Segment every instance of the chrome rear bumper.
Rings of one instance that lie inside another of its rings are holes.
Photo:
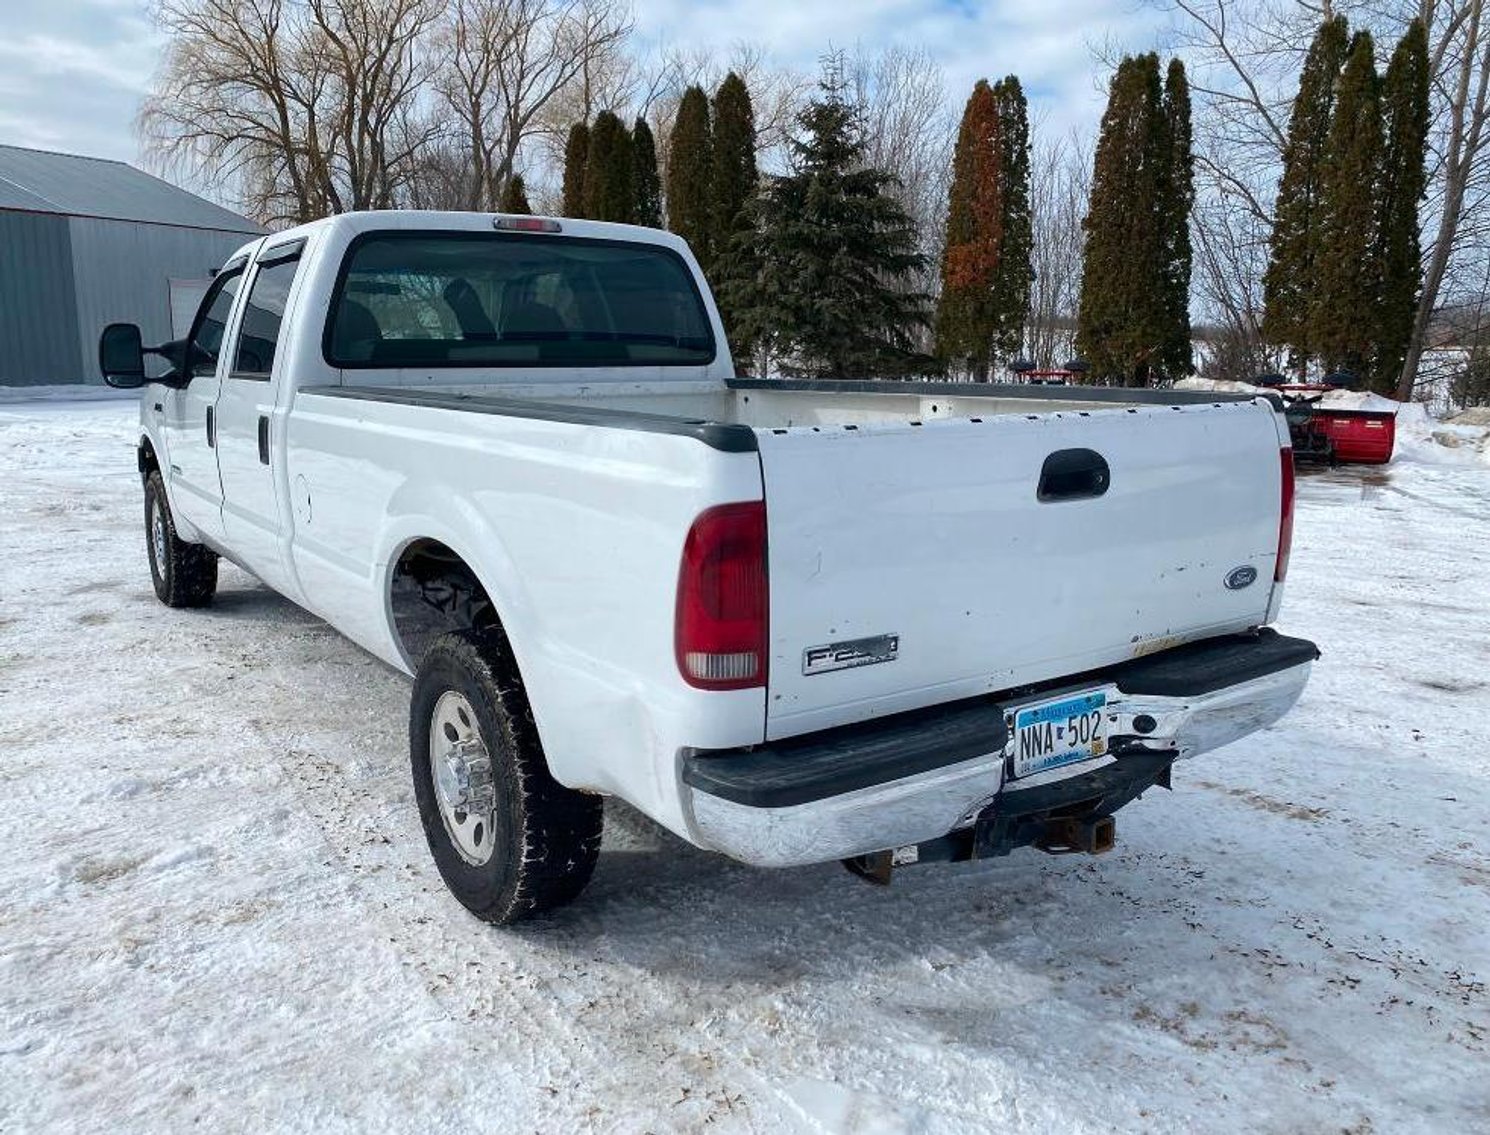
[[[990,805],[1019,809],[1019,795],[1139,757],[1151,768],[1157,754],[1180,760],[1220,747],[1276,722],[1294,705],[1305,686],[1317,651],[1312,644],[1263,631],[1266,657],[1232,637],[1190,647],[1077,680],[1018,701],[1046,700],[1066,690],[1106,690],[1111,756],[1005,783],[1013,747],[1005,717],[1018,702],[988,699],[799,739],[785,745],[738,752],[685,754],[683,765],[684,791],[699,843],[740,861],[758,866],[789,866],[843,859],[932,840],[972,825]],[[902,764],[888,758],[899,747],[906,753]],[[1202,692],[1179,692],[1187,684]],[[1225,684],[1228,673],[1241,679]]]

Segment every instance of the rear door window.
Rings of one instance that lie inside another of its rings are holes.
[[[297,255],[259,264],[251,287],[239,330],[232,372],[233,376],[267,380],[271,374],[290,288],[299,265],[299,259]]]

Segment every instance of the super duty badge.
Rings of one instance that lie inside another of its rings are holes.
[[[899,634],[886,634],[871,637],[822,645],[808,648],[804,651],[802,671],[805,676],[894,661],[898,656]]]

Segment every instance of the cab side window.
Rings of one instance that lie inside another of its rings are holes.
[[[243,268],[239,267],[220,273],[209,289],[194,323],[188,350],[189,364],[187,370],[191,377],[210,377],[215,372],[227,321],[243,279]]]
[[[251,287],[240,327],[232,371],[233,375],[267,380],[271,373],[288,296],[299,262],[298,256],[259,265]]]

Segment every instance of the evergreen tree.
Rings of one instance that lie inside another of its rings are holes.
[[[1374,359],[1381,300],[1381,264],[1376,233],[1383,145],[1379,86],[1370,34],[1363,31],[1354,35],[1339,86],[1319,178],[1318,252],[1309,318],[1309,341],[1328,370],[1344,369],[1363,376]]]
[[[1027,103],[1018,77],[1010,75],[993,86],[999,126],[1002,223],[1002,246],[994,289],[995,334],[994,353],[1006,359],[1019,355],[1030,307],[1033,231],[1030,192],[1030,145]]]
[[[710,186],[712,167],[712,138],[708,97],[699,86],[691,86],[683,93],[670,141],[667,180],[667,206],[668,228],[687,242],[707,275],[712,267],[712,212],[710,208]]]
[[[585,217],[585,179],[590,141],[589,126],[583,122],[577,122],[571,127],[566,141],[562,190],[562,216],[580,218]]]
[[[1312,290],[1316,276],[1319,239],[1318,218],[1321,171],[1335,103],[1336,89],[1348,46],[1348,26],[1343,16],[1323,22],[1311,45],[1302,70],[1299,91],[1292,108],[1283,158],[1283,169],[1275,205],[1269,264],[1264,279],[1264,307],[1263,334],[1269,343],[1293,348],[1301,374],[1306,368],[1311,348],[1309,329]]]
[[[986,80],[979,80],[966,104],[954,152],[941,275],[941,291],[936,309],[935,332],[938,355],[951,365],[969,372],[974,381],[987,381],[994,343],[999,326],[995,292],[1000,280],[1004,216],[1002,162],[1003,154],[996,96]]]
[[[1429,115],[1430,78],[1427,36],[1422,21],[1414,19],[1393,54],[1384,79],[1382,105],[1385,139],[1380,210],[1378,254],[1381,260],[1382,290],[1378,353],[1372,387],[1384,393],[1394,393],[1412,335],[1422,273],[1418,212],[1426,187],[1425,155]]]
[[[1164,281],[1169,244],[1165,227],[1169,212],[1163,205],[1170,163],[1157,54],[1124,58],[1114,77],[1097,144],[1088,214],[1084,222],[1085,244],[1076,344],[1096,380],[1143,386],[1161,361],[1163,347],[1172,330],[1167,319]]]
[[[896,181],[891,174],[866,166],[866,148],[857,107],[847,99],[840,57],[826,63],[818,94],[797,117],[798,135],[790,143],[791,173],[771,179],[756,208],[763,256],[761,270],[751,279],[734,284],[729,300],[738,313],[739,334],[773,352],[785,373],[819,377],[876,377],[923,369],[931,361],[913,352],[914,334],[926,321],[926,297],[907,289],[907,276],[925,269],[925,259],[917,250],[915,224],[890,192]]]
[[[1163,113],[1165,157],[1158,200],[1161,208],[1160,237],[1163,242],[1162,301],[1163,332],[1157,361],[1160,372],[1171,379],[1187,376],[1194,370],[1189,311],[1189,298],[1193,260],[1189,223],[1194,200],[1191,110],[1189,87],[1183,63],[1176,58],[1169,63],[1163,94]]]
[[[584,215],[590,219],[613,222],[630,223],[634,220],[636,199],[634,159],[630,135],[617,115],[609,111],[603,111],[596,116],[590,132],[590,139],[584,184]]]
[[[634,162],[635,212],[635,223],[649,227],[662,228],[662,197],[655,142],[652,131],[644,118],[638,117],[635,121],[632,132],[632,150]]]
[[[756,132],[751,98],[743,80],[735,72],[729,72],[714,95],[710,196],[713,281],[724,297],[737,290],[728,286],[733,280],[752,278],[759,267],[751,206],[759,187],[756,160]],[[753,353],[753,345],[740,334],[738,314],[727,298],[718,305],[734,357],[746,361]]]
[[[520,174],[513,174],[509,179],[503,191],[498,211],[507,214],[532,214],[532,209],[526,194],[524,180]]]

